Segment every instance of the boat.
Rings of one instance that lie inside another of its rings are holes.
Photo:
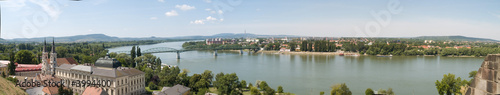
[[[340,53],[339,56],[344,56],[344,53]]]

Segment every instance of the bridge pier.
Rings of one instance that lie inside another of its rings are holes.
[[[243,49],[240,49],[240,53],[239,51],[240,55],[243,55],[244,51],[243,53]]]
[[[214,50],[214,56],[218,56],[217,51],[218,50]]]
[[[178,51],[176,51],[177,55],[177,59],[180,59],[180,52]]]

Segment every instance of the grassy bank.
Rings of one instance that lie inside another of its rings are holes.
[[[16,85],[10,81],[6,80],[8,79],[2,78],[0,76],[0,95],[26,95],[28,94],[19,88],[14,86]]]

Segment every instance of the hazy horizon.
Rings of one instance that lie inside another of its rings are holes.
[[[2,28],[1,39],[48,37],[50,36],[59,37],[92,34],[103,34],[115,37],[156,37],[201,36],[209,36],[221,33],[245,33],[243,32],[262,35],[290,35],[320,37],[407,37],[430,36],[461,36],[499,40],[499,36],[493,35],[500,33],[500,9],[497,5],[500,1],[492,0],[483,1],[447,0],[434,1],[430,0],[408,1],[391,0],[375,1],[368,0],[358,1],[346,1],[338,0],[330,1],[316,0],[291,2],[284,0],[263,1],[253,0],[230,0],[231,2],[224,0],[151,0],[138,2],[109,0],[84,0],[80,1],[62,0],[47,0],[43,1],[29,0],[0,1],[2,9]]]

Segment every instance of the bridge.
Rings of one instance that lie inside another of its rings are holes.
[[[214,52],[214,56],[217,56],[217,50],[240,50],[239,54],[243,54],[243,49],[249,49],[249,51],[253,51],[256,52],[261,49],[260,48],[255,46],[245,46],[241,47],[221,47],[203,48],[198,48],[182,49],[178,49],[167,47],[160,47],[152,48],[145,50],[141,51],[142,54],[160,53],[169,52],[173,52],[177,53],[177,59],[180,59],[180,53],[188,51],[205,50],[213,50]],[[124,53],[130,55],[131,52],[129,51],[117,51],[114,53],[119,53],[117,54]]]

